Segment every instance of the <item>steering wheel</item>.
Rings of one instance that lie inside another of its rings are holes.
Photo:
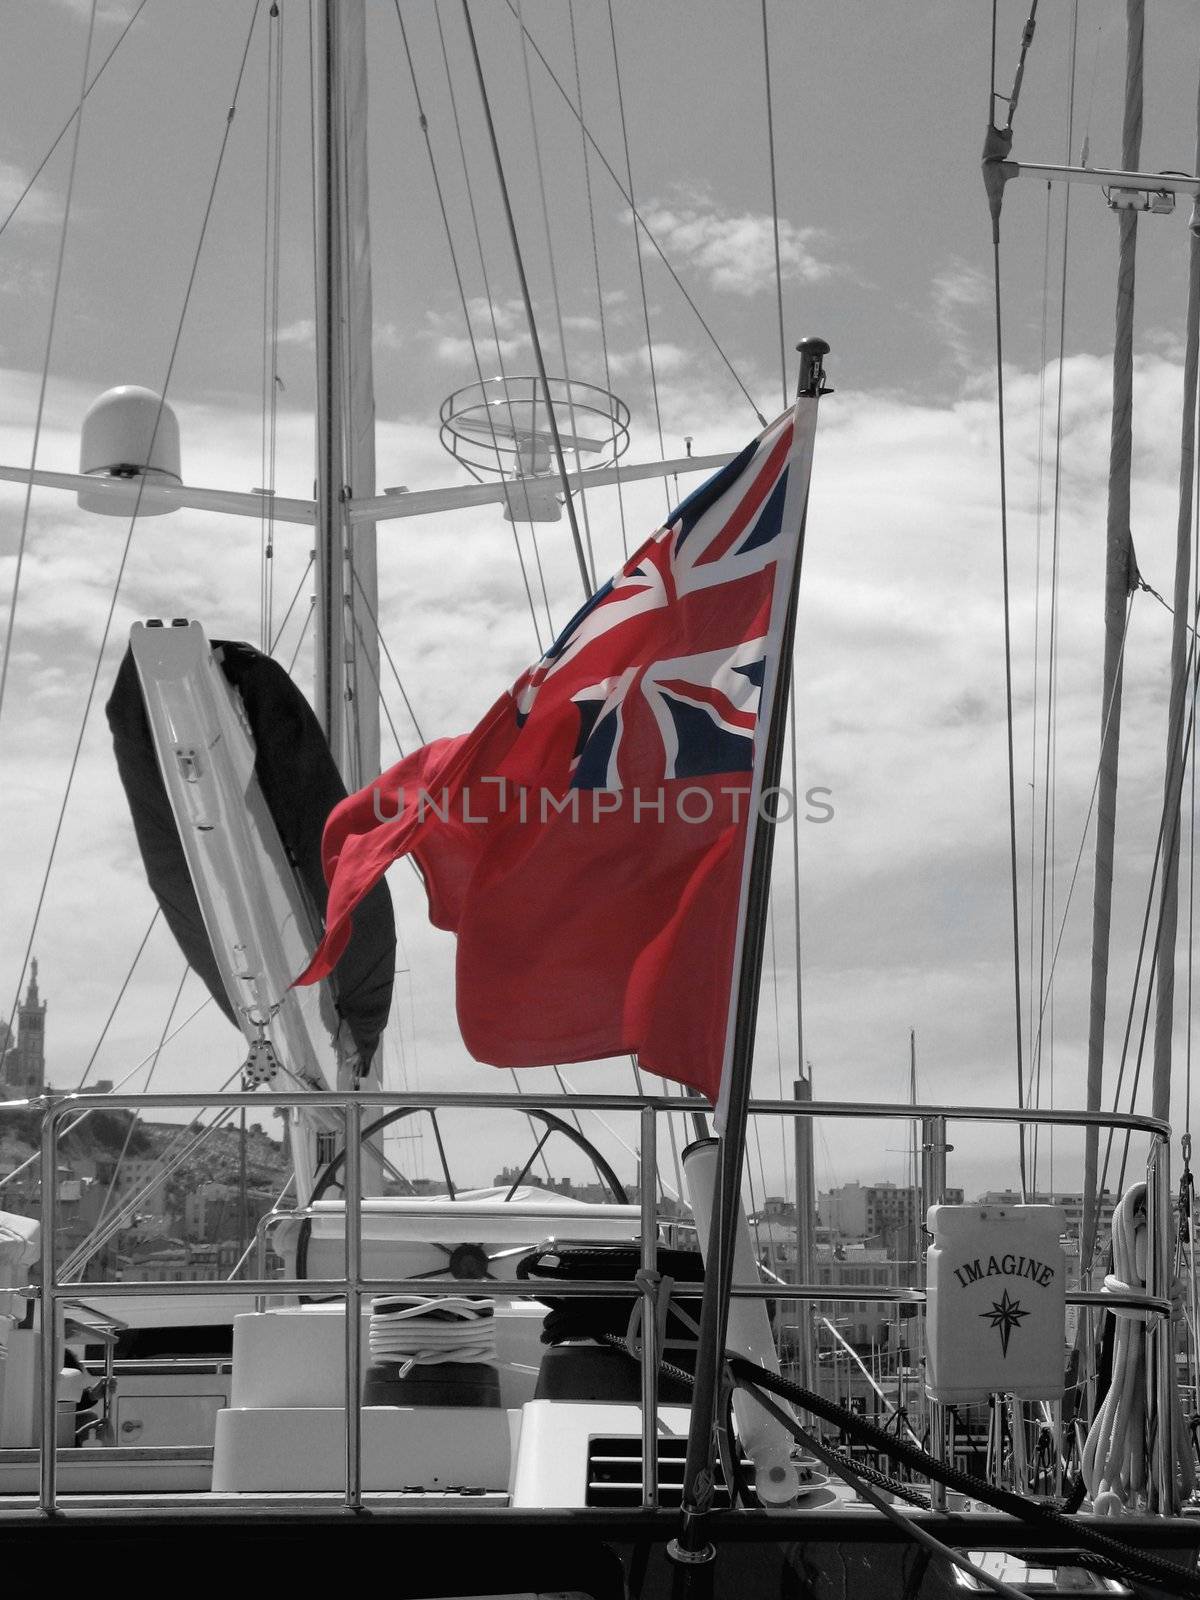
[[[532,1105],[519,1107],[522,1113],[541,1122],[545,1129],[505,1195],[505,1201],[511,1200],[528,1176],[552,1134],[561,1134],[586,1155],[615,1203],[629,1205],[628,1193],[605,1157],[582,1132],[552,1112]],[[480,1244],[466,1242],[453,1246],[434,1243],[446,1256],[450,1275],[466,1280],[492,1280],[491,1263],[511,1255],[527,1253],[527,1245],[488,1254]],[[458,1199],[448,1164],[434,1106],[404,1106],[387,1113],[362,1129],[359,1144],[364,1144],[390,1126],[422,1111],[430,1115],[449,1200]],[[345,1161],[344,1149],[331,1158],[318,1176],[309,1199],[310,1206],[326,1196],[331,1188],[345,1189],[341,1176]],[[296,1250],[296,1278],[307,1278],[308,1255],[312,1229],[311,1216],[302,1220]],[[445,1276],[443,1268],[417,1275],[424,1278]],[[403,1181],[410,1181],[388,1164],[394,1175]]]

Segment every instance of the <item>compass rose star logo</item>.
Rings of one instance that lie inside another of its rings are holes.
[[[1003,1353],[1006,1358],[1011,1333],[1030,1312],[1021,1308],[1019,1301],[1010,1299],[1006,1288],[1000,1302],[993,1302],[991,1310],[980,1313],[981,1317],[990,1320],[993,1327],[999,1329]]]

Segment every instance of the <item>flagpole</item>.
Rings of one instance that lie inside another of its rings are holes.
[[[738,1215],[759,992],[765,942],[779,781],[782,769],[798,593],[807,509],[806,490],[771,703],[761,786],[751,808],[751,855],[731,1042],[723,1078],[724,1122],[718,1153],[718,1191],[711,1218],[684,1484],[680,1535],[669,1543],[668,1554],[685,1571],[710,1566],[716,1551],[706,1536],[705,1519],[711,1508],[715,1451],[715,1421],[722,1376],[732,1280],[735,1227]],[[796,346],[800,356],[797,401],[817,401],[825,390],[822,359],[830,351],[826,341],[809,337]]]

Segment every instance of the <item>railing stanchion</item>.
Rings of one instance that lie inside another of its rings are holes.
[[[361,1229],[361,1106],[354,1098],[347,1102],[345,1114],[346,1278],[346,1503],[351,1510],[360,1510],[362,1505],[361,1316],[362,1284]]]
[[[57,1188],[57,1112],[52,1102],[47,1108],[43,1125],[40,1157],[41,1231],[40,1364],[41,1372],[40,1507],[44,1514],[56,1512],[57,1476],[58,1303],[56,1293],[55,1237]]]
[[[658,1370],[660,1357],[657,1316],[657,1224],[656,1201],[657,1165],[657,1133],[655,1108],[646,1104],[640,1112],[640,1149],[641,1263],[643,1280],[641,1390],[643,1478],[642,1504],[645,1509],[658,1505],[657,1423]]]
[[[924,1245],[924,1230],[929,1207],[944,1202],[946,1184],[947,1124],[945,1117],[940,1115],[922,1118],[921,1213],[913,1230],[919,1257],[920,1280],[923,1288],[927,1285],[927,1251]],[[930,1399],[929,1409],[932,1455],[941,1464],[946,1464],[948,1458],[947,1437],[947,1410],[944,1403]],[[931,1505],[936,1512],[946,1510],[946,1491],[944,1483],[936,1481],[931,1484]]]
[[[1176,1449],[1174,1430],[1176,1403],[1172,1390],[1176,1380],[1174,1365],[1174,1329],[1171,1317],[1148,1319],[1147,1330],[1149,1347],[1146,1378],[1148,1415],[1156,1419],[1151,1435],[1155,1460],[1154,1473],[1160,1487],[1158,1504],[1151,1503],[1150,1509],[1164,1515],[1178,1515],[1180,1508],[1175,1469]],[[1170,1299],[1173,1279],[1173,1231],[1170,1225],[1173,1210],[1170,1174],[1170,1147],[1165,1137],[1153,1141],[1147,1174],[1147,1293],[1162,1299]]]

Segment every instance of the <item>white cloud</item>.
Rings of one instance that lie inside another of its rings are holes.
[[[945,405],[836,396],[824,404],[818,431],[797,659],[801,786],[832,789],[833,822],[801,825],[806,1049],[817,1063],[817,1094],[895,1099],[904,1090],[897,1042],[916,1026],[926,1098],[1003,1100],[1011,1097],[1003,678],[992,393],[983,381]],[[0,750],[8,775],[0,801],[9,916],[0,927],[0,970],[16,979],[125,527],[78,514],[71,497],[37,494]],[[494,508],[380,525],[380,610],[390,648],[426,738],[467,730],[538,650],[510,526]],[[151,912],[97,704],[92,717],[37,943],[57,1082],[86,1057]],[[1058,915],[1087,810],[1096,745],[1107,363],[1079,356],[1066,363],[1062,610],[1059,623]],[[182,513],[138,528],[100,684],[106,694],[129,622],[138,615],[198,615],[212,633],[255,638],[258,612],[258,530],[225,518]],[[1127,971],[1155,833],[1166,616],[1139,600],[1126,675],[1127,735],[1114,973]],[[391,874],[409,978],[396,1008],[406,1060],[428,1085],[478,1086],[453,1025],[453,941],[428,926],[420,887],[403,866]],[[1037,374],[1009,373],[1012,525],[1020,760],[1031,748]],[[1166,591],[1174,517],[1160,514],[1174,492],[1174,439],[1159,423],[1179,390],[1178,367],[1154,357],[1138,366],[1139,464],[1134,496],[1140,560],[1151,582]],[[187,478],[246,488],[258,479],[258,426],[250,408],[180,407]],[[179,960],[164,935],[102,1058],[102,1075],[115,1077],[153,1046],[178,980]],[[737,447],[754,427],[680,363],[661,385],[666,416],[687,419],[697,452]],[[447,481],[447,461],[429,427],[390,417],[378,425],[379,481],[430,487]],[[228,1024],[206,1017],[161,1068],[163,1085],[210,1085],[233,1069],[241,1046]],[[566,521],[538,528],[538,552],[556,626],[579,601]],[[1058,1018],[1065,1039],[1085,983],[1088,890],[1079,888],[1064,941]],[[780,839],[775,963],[782,1005],[781,1052],[791,1049],[790,843]],[[51,388],[44,464],[72,466],[77,422],[91,394]],[[0,460],[22,459],[33,378],[8,374],[0,385]],[[281,416],[280,493],[307,494],[313,447],[308,418]],[[601,573],[618,564],[622,547],[615,491],[589,492],[589,518]],[[276,618],[302,578],[310,536],[300,528],[277,533]],[[637,544],[664,515],[661,483],[624,487],[628,542]],[[543,641],[548,631],[529,529],[517,527]],[[417,740],[386,662],[383,691],[407,748]],[[1037,809],[1024,765],[1018,774],[1023,850]],[[575,1071],[576,1086],[624,1085],[619,1067]],[[772,1004],[762,1019],[762,1069],[775,1073]],[[1059,1099],[1076,1099],[1073,1058],[1059,1054]],[[19,487],[0,489],[0,527],[11,532]],[[643,420],[628,459],[646,459],[657,447]],[[305,590],[288,635],[291,644],[308,601]],[[12,557],[0,570],[0,599],[6,599]],[[308,683],[307,647],[296,676]]]
[[[75,14],[86,21],[90,15],[94,4],[96,24],[100,26],[116,26],[126,23],[136,8],[138,0],[54,0],[55,4]]]
[[[313,318],[301,318],[283,326],[279,330],[277,338],[279,344],[312,347],[315,342],[315,324]]]
[[[956,258],[932,277],[931,285],[932,315],[937,328],[961,368],[968,371],[979,345],[978,337],[972,337],[972,330],[977,335],[988,314],[992,291],[990,277],[978,268]]]
[[[11,209],[21,201],[7,226],[31,227],[61,221],[62,207],[58,197],[48,193],[45,182],[35,185],[21,198],[29,180],[28,174],[10,162],[0,161],[0,222],[9,217]]]
[[[491,301],[481,295],[467,300],[470,333],[463,331],[461,309],[450,312],[429,311],[426,315],[426,337],[431,340],[435,359],[449,366],[474,371],[475,359],[480,362],[485,378],[497,375],[497,363],[508,363],[519,355],[526,356],[532,351],[523,303],[519,298]]]
[[[772,218],[766,213],[724,211],[706,191],[682,188],[670,201],[653,201],[643,209],[644,218],[677,270],[700,272],[715,289],[747,296],[772,289],[776,278]],[[817,228],[799,227],[782,216],[779,221],[780,265],[784,279],[814,282],[826,277],[833,269],[813,252],[823,236]],[[643,252],[652,254],[652,247],[642,238]]]

